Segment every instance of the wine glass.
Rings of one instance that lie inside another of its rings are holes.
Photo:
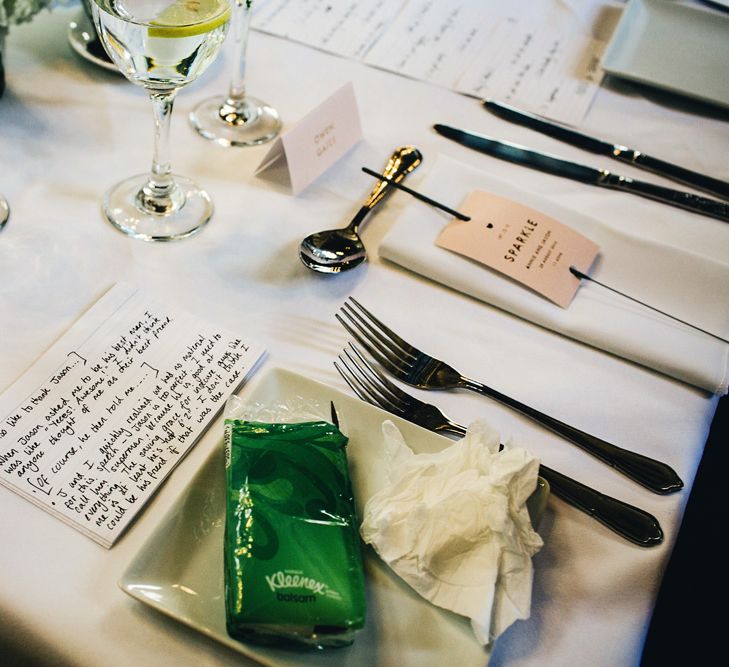
[[[246,56],[252,10],[252,0],[232,0],[232,27],[234,68],[228,94],[215,96],[204,100],[197,105],[190,114],[190,122],[200,135],[223,146],[251,146],[264,143],[276,137],[281,129],[281,122],[277,111],[265,102],[246,94]]]
[[[104,196],[102,206],[103,214],[111,224],[130,236],[151,241],[167,241],[186,237],[196,232],[211,219],[213,204],[208,194],[190,179],[175,175],[171,171],[169,134],[172,109],[177,91],[197,78],[214,60],[225,38],[230,20],[230,7],[227,0],[93,0],[93,16],[96,29],[111,59],[130,81],[145,88],[153,104],[155,133],[152,167],[149,173],[128,178],[110,189]]]

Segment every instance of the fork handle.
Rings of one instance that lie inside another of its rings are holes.
[[[621,448],[558,420],[476,381],[462,377],[462,385],[466,388],[489,397],[503,403],[538,422],[555,433],[563,437],[655,493],[666,494],[680,490],[683,486],[682,480],[670,466],[662,462],[632,451]]]
[[[579,482],[541,464],[539,474],[549,483],[551,492],[565,501],[586,513],[635,544],[646,547],[655,546],[663,542],[663,532],[657,519],[646,511],[604,494],[584,485]]]

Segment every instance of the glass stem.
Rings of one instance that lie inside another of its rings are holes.
[[[165,215],[178,208],[184,203],[184,195],[176,185],[171,172],[170,147],[170,128],[171,116],[176,90],[161,92],[150,92],[150,98],[153,104],[154,118],[154,151],[151,171],[147,183],[138,195],[138,202],[145,211]]]
[[[234,107],[240,107],[245,100],[246,92],[246,58],[251,16],[251,0],[234,0],[232,25],[234,44],[234,51],[233,55],[234,65],[227,104]]]

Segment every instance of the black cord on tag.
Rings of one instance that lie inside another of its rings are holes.
[[[684,325],[725,343],[729,343],[729,340],[672,315],[624,293],[599,281],[580,271],[575,266],[569,266],[570,272],[579,279],[590,281],[610,291]],[[471,218],[397,182],[377,172],[366,167],[362,167],[362,171],[407,193],[419,200],[444,211],[462,221],[469,221]],[[488,228],[493,227],[489,222]]]
[[[422,201],[442,210],[463,221],[469,221],[471,218],[432,199],[418,192],[400,184],[385,176],[363,166],[362,171],[381,180],[386,182],[390,185],[405,192]]]
[[[578,278],[590,281],[610,291],[641,305],[682,324],[728,344],[729,340],[715,334],[683,320],[626,294],[595,279],[580,271],[575,266],[570,266],[569,269],[572,274]]]

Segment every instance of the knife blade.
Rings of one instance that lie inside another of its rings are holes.
[[[569,144],[596,154],[601,154],[689,186],[725,200],[729,200],[729,183],[645,154],[640,151],[592,137],[532,114],[493,100],[484,100],[482,103],[485,109],[501,118],[529,128]]]
[[[500,141],[485,135],[468,132],[442,124],[437,124],[433,127],[438,133],[465,146],[504,160],[552,174],[596,186],[630,193],[724,221],[729,223],[729,204],[724,202],[665,187],[619,175],[604,169],[598,169],[533,150],[511,142]]]

